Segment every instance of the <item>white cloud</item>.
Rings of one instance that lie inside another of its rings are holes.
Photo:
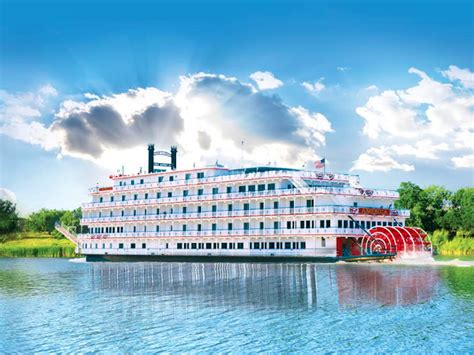
[[[394,169],[409,172],[415,169],[413,165],[403,164],[396,161],[390,154],[384,146],[377,148],[371,148],[364,153],[359,156],[352,166],[351,171],[358,170],[362,170],[370,172],[378,171],[387,172]]]
[[[325,78],[320,78],[319,80],[313,83],[307,82],[303,82],[301,85],[308,91],[315,94],[318,94],[323,91],[326,87],[322,82],[324,79]]]
[[[472,72],[468,69],[467,68],[463,69],[458,68],[457,66],[452,65],[450,66],[449,66],[448,70],[442,71],[442,74],[450,80],[453,81],[460,81],[462,85],[466,88],[470,89],[474,88],[474,73]]]
[[[16,196],[12,191],[5,188],[0,188],[0,199],[5,200],[7,200],[13,203],[16,203],[17,199],[16,200]]]
[[[375,85],[371,85],[367,87],[364,89],[367,91],[377,91],[378,89],[379,88]]]
[[[344,72],[348,71],[352,68],[349,67],[339,66],[336,68],[338,71]]]
[[[283,82],[275,77],[274,74],[268,71],[262,72],[263,71],[258,71],[251,74],[250,78],[255,81],[259,89],[262,90],[274,89],[282,86]]]
[[[420,79],[417,85],[403,90],[387,90],[369,98],[366,105],[356,108],[356,113],[364,119],[363,134],[372,139],[375,144],[383,142],[385,154],[395,159],[398,156],[410,156],[417,159],[438,159],[441,153],[450,155],[462,153],[464,149],[472,149],[474,122],[473,116],[474,104],[474,96],[472,92],[452,82],[446,83],[434,80],[424,72],[411,67],[408,72],[418,75]],[[450,66],[450,75],[444,75],[451,80],[455,80]],[[462,77],[465,82],[466,77]]]
[[[451,160],[456,168],[468,168],[473,169],[474,167],[474,154],[470,154],[468,155],[461,156],[459,157],[455,157],[451,158]]]
[[[49,104],[47,99],[58,94],[53,87],[47,85],[34,93],[12,95],[6,92],[0,92],[0,98],[9,103],[1,108],[0,133],[8,135],[12,138],[39,145],[46,150],[55,149],[57,158],[68,156],[88,160],[107,168],[115,169],[123,164],[132,171],[146,165],[146,143],[155,143],[158,148],[165,149],[172,144],[179,146],[179,167],[201,166],[218,161],[232,167],[241,165],[241,140],[245,141],[244,147],[246,164],[265,164],[269,162],[287,166],[300,167],[304,162],[318,157],[315,150],[326,142],[326,134],[332,132],[331,123],[323,114],[311,111],[301,106],[292,107],[284,103],[278,95],[267,95],[250,84],[231,77],[215,74],[197,73],[180,78],[180,85],[175,93],[165,92],[153,87],[132,89],[125,92],[102,96],[92,93],[84,93],[80,99],[67,99],[62,102],[53,117],[53,122],[47,126],[43,120]],[[17,120],[4,120],[6,113],[15,113]]]
[[[59,145],[57,136],[47,128],[42,120],[44,114],[48,111],[50,99],[58,95],[56,89],[49,84],[40,88],[35,92],[20,93],[12,94],[0,89],[0,133],[31,144],[39,145],[46,150],[50,150],[58,147]]]

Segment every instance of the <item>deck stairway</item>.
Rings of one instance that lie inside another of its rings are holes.
[[[73,232],[70,229],[70,227],[62,226],[61,224],[57,223],[55,225],[55,229],[72,242],[77,246],[78,244],[77,235]]]
[[[301,192],[303,192],[303,189],[305,189],[309,187],[309,186],[302,178],[298,177],[292,177],[290,180],[293,185]]]

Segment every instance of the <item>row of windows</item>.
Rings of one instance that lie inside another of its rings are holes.
[[[275,183],[269,183],[271,184],[251,185],[245,186],[247,185],[238,186],[238,192],[241,193],[247,192],[263,191],[267,190],[272,191],[276,189]],[[193,196],[200,196],[204,195],[204,189],[200,188],[201,189],[197,189],[197,193],[193,195],[189,195],[189,190],[182,190],[182,197]],[[214,187],[212,190],[212,194],[215,195],[221,193],[218,187]],[[226,186],[226,193],[231,193],[235,192],[232,186]],[[162,196],[162,192],[156,192],[156,199],[160,199]],[[133,200],[139,200],[139,194],[133,194]],[[173,193],[170,191],[165,194],[169,198],[173,197]],[[145,193],[143,196],[144,199],[148,199],[151,195],[149,193]],[[127,199],[126,195],[122,195],[121,198],[122,201],[131,200]],[[110,196],[110,202],[114,202],[114,196]],[[98,202],[104,202],[104,198],[100,197]],[[294,187],[291,185],[292,189]]]
[[[210,242],[204,243],[198,242],[200,243],[177,243],[176,245],[177,249],[205,249],[209,250],[214,249],[224,249],[222,250],[231,249],[238,249],[239,250],[244,249],[244,242],[216,242],[212,243]],[[273,250],[285,249],[289,250],[296,249],[306,249],[306,242],[250,242],[248,245],[249,249],[258,250],[266,249]],[[98,249],[100,245],[99,243],[81,243],[82,248]],[[139,245],[143,249],[147,248],[147,243],[129,243],[129,249],[138,249]],[[118,249],[124,249],[126,243],[118,243]],[[325,238],[322,238],[321,243],[322,248],[326,246]],[[102,249],[106,249],[106,242],[101,244]],[[113,244],[109,242],[108,246],[111,250],[113,248]],[[169,249],[169,245],[167,242],[165,248]]]
[[[398,222],[386,221],[364,221],[342,220],[337,220],[338,228],[370,228],[376,226],[396,226]],[[304,221],[299,221],[299,226],[297,221],[287,221],[286,228],[289,229],[295,229],[299,227],[301,229],[310,229],[315,228],[316,222],[313,220],[308,220]],[[124,233],[124,226],[119,227],[95,227],[91,228],[92,233]],[[258,228],[252,228],[262,230],[270,228],[276,229],[280,229],[280,222],[274,220],[273,224],[267,225],[263,222],[259,222]],[[319,220],[319,228],[331,228],[331,220]],[[242,224],[243,230],[250,230],[250,223],[246,222]],[[232,223],[227,223],[227,230],[234,230],[234,224]],[[188,225],[184,223],[181,227],[181,231],[188,231]],[[195,231],[203,231],[202,224],[197,224]],[[210,230],[217,231],[217,224],[213,223]],[[160,232],[160,225],[155,225],[155,231]],[[133,226],[132,232],[137,232],[137,226]],[[168,230],[173,231],[174,229],[173,225],[170,225]],[[147,232],[147,226],[144,226],[143,232]],[[403,223],[398,223],[398,225],[403,225]]]
[[[199,172],[196,174],[196,178],[200,179],[204,178],[204,172]],[[192,174],[191,173],[187,173],[186,175],[185,173],[185,180],[189,180],[192,178]],[[175,181],[175,176],[171,175],[169,176],[168,177],[168,181],[173,182],[171,181]],[[128,182],[124,181],[119,181],[119,186],[126,186]],[[164,181],[164,176],[159,176],[157,180],[160,183]],[[139,179],[138,181],[137,179],[137,184],[145,184],[144,179]],[[130,183],[131,185],[135,185],[135,180],[131,180]]]

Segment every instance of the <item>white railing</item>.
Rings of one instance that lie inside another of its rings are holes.
[[[309,229],[275,229],[225,230],[186,231],[174,231],[152,232],[135,232],[113,233],[94,233],[80,234],[79,239],[106,239],[110,237],[117,238],[134,238],[138,237],[155,238],[186,237],[232,237],[255,236],[318,236],[341,235],[346,235],[350,236],[355,235],[361,236],[365,233],[360,229],[352,228],[313,228]]]
[[[317,187],[310,187],[299,189],[286,189],[246,192],[241,192],[214,194],[183,196],[154,198],[107,202],[94,202],[82,204],[84,209],[99,207],[115,207],[120,206],[124,207],[131,206],[149,205],[191,202],[222,200],[247,199],[269,197],[276,197],[302,195],[316,195],[320,194],[327,195],[344,195],[365,197],[366,195],[361,194],[360,190],[356,188]],[[397,199],[399,196],[396,191],[386,190],[372,190],[371,197]]]
[[[182,187],[190,185],[229,183],[240,181],[249,181],[261,179],[278,179],[285,178],[314,179],[326,181],[347,182],[356,181],[358,177],[347,174],[343,174],[321,173],[309,171],[300,171],[283,170],[279,171],[272,171],[243,174],[227,174],[202,178],[181,179],[177,179],[173,181],[166,181],[158,182],[158,176],[153,177],[157,180],[154,182],[146,182],[142,184],[113,185],[114,192],[163,187],[161,188]],[[99,188],[97,187],[93,187],[90,192],[98,192]],[[144,179],[148,177],[146,175],[134,178],[139,180],[142,178]],[[170,175],[165,175],[162,177],[166,177]]]
[[[168,213],[140,215],[89,217],[85,217],[80,220],[82,224],[98,222],[115,222],[138,221],[153,221],[180,220],[224,218],[239,218],[292,215],[311,214],[349,214],[353,216],[374,216],[374,215],[359,213],[357,208],[346,206],[318,206],[314,207],[305,207],[289,208],[267,209],[237,210],[227,211],[228,210],[213,212],[209,211],[198,213],[199,212],[179,213]],[[390,209],[390,215],[376,215],[378,217],[410,217],[410,211],[402,209]]]

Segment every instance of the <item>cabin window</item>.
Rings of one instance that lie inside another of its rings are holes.
[[[206,243],[206,249],[212,249],[212,243]]]
[[[99,199],[99,203],[100,201],[102,204],[103,200],[103,197],[100,197]]]
[[[342,220],[338,220],[338,228],[342,228]]]
[[[131,180],[131,185],[134,185],[135,183],[135,181],[133,180]]]
[[[249,230],[249,223],[247,222],[245,222],[243,226],[244,228],[244,230]]]
[[[172,192],[168,192],[168,198],[171,198],[172,196]]]
[[[121,199],[122,197],[122,201],[125,201],[125,195],[122,195]]]
[[[249,203],[244,203],[244,210],[247,211],[249,210]]]
[[[262,210],[264,209],[264,203],[262,202],[260,202],[259,206],[261,211]]]
[[[174,176],[169,176],[169,180],[170,182],[174,181]]]
[[[279,229],[280,227],[280,225],[278,221],[275,221],[274,224],[274,229]]]
[[[217,205],[212,205],[212,212],[217,212]]]
[[[278,209],[279,207],[279,202],[278,201],[274,201],[273,207],[274,209]]]
[[[183,225],[182,228],[183,231],[186,231],[187,229],[187,225]]]
[[[244,244],[240,242],[238,243],[237,244],[237,249],[244,249]]]
[[[131,249],[135,249],[136,248],[136,244],[135,243],[131,243],[130,246]]]
[[[326,228],[330,228],[331,226],[331,220],[326,220]]]
[[[213,223],[211,229],[212,227],[212,231],[216,231],[217,229],[217,224]]]
[[[321,247],[324,247],[322,248],[326,247],[326,239],[323,237],[321,240]]]
[[[140,184],[144,184],[144,179],[140,179]]]
[[[248,187],[248,191],[251,192],[255,192],[256,190],[255,185],[249,185]]]
[[[161,177],[158,177],[158,181],[159,183],[163,182],[163,176],[159,176]]]
[[[158,225],[156,225],[156,232],[159,232],[160,228],[160,226]]]
[[[275,249],[275,243],[273,242],[269,242],[269,249]]]
[[[134,200],[137,200],[138,199],[138,195],[136,194],[134,194]]]
[[[227,243],[221,243],[221,249],[227,249]]]
[[[232,230],[233,228],[233,224],[232,223],[228,223],[228,230]]]
[[[285,242],[285,249],[291,249],[291,242]]]
[[[300,249],[306,249],[306,242],[300,242]]]
[[[260,230],[263,230],[264,228],[264,222],[260,222],[259,227],[260,225]]]
[[[213,195],[218,194],[218,189],[219,188],[215,187],[213,188],[212,189],[212,194],[215,194]]]
[[[177,249],[182,249],[182,243],[177,243]]]
[[[191,179],[191,175],[192,174],[188,173],[186,174],[185,175],[185,180],[187,180]]]
[[[183,195],[184,197],[188,196],[189,191],[187,190],[183,190]]]
[[[197,249],[197,243],[191,243],[191,249]]]
[[[197,231],[201,231],[202,230],[202,226],[203,225],[199,224],[197,226]]]
[[[260,191],[264,191],[265,189],[265,184],[259,184],[257,190]]]
[[[232,211],[233,210],[233,206],[234,205],[230,204],[228,206],[228,211]]]
[[[227,193],[231,193],[232,191],[232,186],[227,186],[226,191]]]
[[[204,172],[198,172],[197,174],[197,178],[200,179],[204,178]]]
[[[182,213],[185,214],[187,213],[187,208],[185,205],[182,209]]]
[[[124,244],[123,243],[119,243],[119,249],[123,249],[124,248]]]
[[[146,243],[142,243],[142,249],[146,249]]]
[[[198,189],[198,195],[203,195],[204,190],[202,189]]]
[[[268,185],[268,190],[275,190],[275,184],[273,183],[269,184]]]

